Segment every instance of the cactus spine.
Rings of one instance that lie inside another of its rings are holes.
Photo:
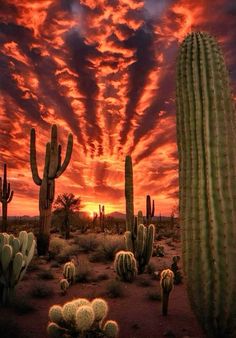
[[[236,227],[236,146],[236,120],[234,104],[230,93],[228,76],[223,56],[216,42],[209,34],[198,32],[189,34],[181,44],[177,66],[177,137],[179,157],[180,217],[182,232],[183,264],[187,279],[188,292],[192,306],[203,327],[210,337],[235,337],[236,331],[235,325],[236,321]]]
[[[8,165],[4,164],[4,170],[3,181],[1,177],[0,178],[0,201],[2,204],[2,221],[1,230],[2,232],[6,232],[7,230],[7,209],[8,203],[10,203],[13,197],[14,192],[10,187],[10,183],[7,182],[7,166]]]
[[[53,305],[49,310],[49,316],[50,322],[47,328],[48,335],[51,337],[71,337],[100,337],[105,335],[110,338],[117,338],[119,329],[118,324],[114,321],[109,320],[102,324],[107,315],[108,311],[108,304],[103,298],[97,298],[90,302],[86,299],[80,298],[66,303],[62,307],[58,305]]]
[[[116,253],[116,254],[114,262],[114,268],[117,274],[121,280],[131,282],[133,281],[137,274],[137,265],[136,260],[133,253],[130,251],[120,251]]]
[[[54,124],[51,129],[51,141],[47,143],[46,147],[45,162],[43,176],[43,178],[40,178],[38,172],[36,154],[36,148],[35,141],[36,137],[34,128],[31,129],[30,140],[30,160],[32,175],[35,184],[40,186],[39,197],[39,209],[40,215],[39,234],[37,240],[37,247],[39,255],[43,255],[47,254],[49,245],[50,231],[51,222],[52,204],[54,200],[55,190],[55,179],[62,175],[62,174],[66,169],[70,161],[73,145],[73,138],[72,134],[69,134],[68,139],[66,154],[65,158],[63,163],[61,165],[61,146],[58,142],[57,137],[57,126]]]
[[[172,270],[168,269],[161,271],[160,282],[160,284],[162,292],[162,312],[163,316],[166,316],[168,313],[168,309],[169,295],[173,288],[174,282],[174,274]]]
[[[18,238],[16,238],[12,235],[9,235],[5,233],[0,233],[0,282],[1,300],[3,304],[11,303],[14,298],[15,288],[18,283],[23,277],[29,264],[33,257],[35,248],[35,244],[34,236],[32,232],[28,233],[25,231],[21,231]]]

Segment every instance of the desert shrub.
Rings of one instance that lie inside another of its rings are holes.
[[[67,244],[66,240],[63,239],[58,237],[55,237],[51,239],[49,249],[50,258],[54,258],[61,253],[64,247],[68,245]]]
[[[156,267],[154,263],[150,262],[147,266],[147,273],[153,275],[156,270]]]
[[[125,244],[123,239],[117,238],[112,238],[108,239],[104,239],[99,245],[97,249],[94,253],[90,255],[90,258],[89,258],[91,262],[100,262],[113,261],[117,252],[125,249]]]
[[[32,287],[30,291],[30,295],[34,298],[48,298],[52,296],[53,296],[54,292],[52,287],[47,285],[44,283],[35,283]]]
[[[161,296],[160,292],[156,291],[152,291],[147,293],[147,298],[152,301],[161,301]]]
[[[27,268],[27,272],[33,272],[41,270],[41,269],[37,262],[31,262]]]
[[[124,294],[123,284],[120,281],[116,280],[112,280],[108,282],[106,286],[106,292],[108,297],[111,298],[115,298],[122,297]]]
[[[19,297],[19,296],[15,298],[12,304],[12,307],[14,310],[18,315],[22,315],[34,312],[36,310],[35,306],[31,303],[31,300],[27,297]]]
[[[98,281],[107,280],[109,279],[109,275],[106,273],[100,273],[97,277],[97,279]]]
[[[59,255],[54,258],[58,263],[65,263],[71,260],[72,257],[77,255],[79,251],[79,250],[77,245],[72,245],[66,244],[65,248],[64,246],[63,248]]]
[[[86,253],[96,250],[99,244],[98,240],[97,239],[94,235],[90,234],[89,235],[81,237],[79,237],[75,238],[75,243],[79,245],[80,250],[81,250]]]
[[[12,320],[12,319],[4,317],[0,317],[0,337],[3,338],[26,338],[30,337],[28,336],[22,332],[22,330],[17,323]]]
[[[146,279],[142,278],[144,279],[139,279],[137,283],[139,286],[144,287],[148,287],[152,285],[152,282],[150,280]]]
[[[78,267],[76,269],[76,274],[75,281],[79,283],[86,283],[91,281],[92,275],[91,269],[87,260],[81,260],[79,263]]]
[[[59,268],[61,265],[58,263],[60,262],[54,261],[52,263],[51,261],[50,267],[53,268]]]
[[[53,273],[49,270],[43,270],[37,274],[38,278],[44,280],[50,280],[54,279],[54,277]]]

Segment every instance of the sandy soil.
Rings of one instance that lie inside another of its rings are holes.
[[[106,286],[109,280],[116,278],[112,263],[89,263],[94,275],[96,276],[102,273],[108,274],[109,278],[108,280],[96,281],[88,283],[78,283],[71,286],[65,296],[61,295],[59,287],[59,281],[62,277],[62,267],[50,268],[56,278],[52,280],[45,280],[41,282],[53,287],[54,291],[54,295],[49,298],[43,299],[32,299],[32,302],[36,309],[36,311],[29,314],[18,315],[11,309],[0,309],[1,315],[16,321],[23,330],[29,337],[36,338],[40,338],[47,337],[46,328],[48,321],[48,308],[54,304],[62,304],[74,298],[83,297],[91,299],[95,297],[102,297],[106,299],[109,305],[108,319],[116,320],[119,324],[120,330],[119,338],[157,338],[162,337],[177,338],[188,337],[201,338],[205,337],[194,316],[189,304],[186,291],[185,283],[173,286],[174,288],[170,296],[168,316],[163,317],[161,313],[161,301],[151,301],[146,294],[160,290],[159,281],[154,279],[148,274],[139,275],[132,284],[126,283],[122,283],[124,291],[124,296],[120,298],[109,298],[106,293]],[[153,257],[151,261],[155,264],[157,270],[170,267],[170,263],[174,255],[180,255],[181,251],[179,242],[174,242],[174,247],[167,245],[165,239],[157,243],[165,246],[165,257]],[[23,297],[28,295],[32,286],[38,282],[38,271],[32,272],[27,271],[25,279],[20,282],[17,291],[18,296]],[[40,260],[40,268],[47,269],[51,267],[49,263],[44,260]],[[150,280],[150,285],[146,287],[139,285],[142,280]],[[86,258],[86,254],[80,254],[80,259]]]

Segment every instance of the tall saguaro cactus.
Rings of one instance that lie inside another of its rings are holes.
[[[30,160],[32,175],[35,184],[40,185],[39,199],[40,224],[39,233],[37,239],[37,247],[39,255],[43,255],[47,253],[49,244],[50,232],[51,218],[52,208],[52,204],[54,200],[55,190],[55,179],[62,175],[62,174],[66,169],[70,161],[73,145],[73,135],[69,133],[68,137],[67,148],[65,158],[63,163],[61,163],[61,146],[58,142],[57,137],[57,126],[54,124],[51,129],[51,141],[47,143],[46,147],[45,162],[43,174],[43,178],[40,178],[38,172],[36,156],[35,134],[35,130],[33,127],[31,130],[30,145]]]
[[[10,203],[13,197],[14,192],[15,191],[11,190],[10,183],[7,182],[7,166],[8,165],[4,164],[4,170],[3,181],[1,177],[0,178],[0,201],[2,204],[2,223],[1,230],[2,232],[6,232],[7,230],[7,209],[8,203]]]
[[[182,43],[178,57],[177,70],[177,135],[179,158],[180,215],[182,234],[183,260],[190,300],[197,316],[209,337],[236,337],[236,210],[236,118],[235,109],[230,91],[228,76],[223,56],[216,42],[209,34],[199,32],[189,34]]]

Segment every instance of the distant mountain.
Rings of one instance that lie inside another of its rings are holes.
[[[120,212],[113,212],[108,214],[105,216],[109,216],[112,217],[116,219],[126,219],[126,215]]]

